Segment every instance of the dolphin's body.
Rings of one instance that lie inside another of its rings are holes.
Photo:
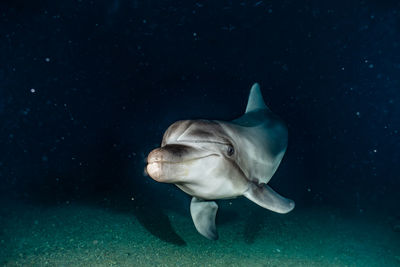
[[[263,101],[259,85],[255,83],[251,89],[245,114],[237,119],[230,122],[211,120],[184,120],[173,123],[164,134],[161,147],[153,150],[148,157],[147,173],[156,181],[175,184],[182,190],[193,197],[191,203],[190,210],[195,226],[199,233],[208,238],[214,240],[218,238],[215,222],[215,218],[218,207],[214,200],[234,198],[242,195],[264,208],[280,213],[287,213],[294,208],[294,201],[284,198],[271,189],[267,184],[277,169],[286,150],[288,135],[287,129],[282,120],[272,113]]]

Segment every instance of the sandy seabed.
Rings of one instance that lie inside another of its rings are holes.
[[[326,207],[315,208],[297,207],[291,214],[279,215],[262,209],[247,201],[237,200],[232,202],[226,201],[220,207],[222,219],[218,218],[219,241],[210,241],[198,234],[193,225],[189,212],[165,211],[164,216],[152,215],[152,211],[147,208],[145,216],[140,216],[138,212],[120,211],[107,207],[69,203],[47,207],[38,205],[18,204],[2,207],[0,221],[1,225],[0,238],[0,266],[7,266],[400,266],[400,233],[393,227],[397,219],[389,215],[370,212],[356,213]]]

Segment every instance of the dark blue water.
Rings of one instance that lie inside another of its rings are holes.
[[[30,203],[53,205],[67,202],[125,201],[135,194],[141,207],[162,201],[164,206],[187,198],[172,186],[157,183],[143,175],[147,153],[158,145],[166,128],[176,120],[200,118],[230,120],[239,116],[244,112],[250,87],[254,82],[259,82],[267,105],[287,123],[289,130],[289,146],[281,165],[270,183],[283,194],[295,200],[298,207],[330,205],[360,214],[376,206],[399,217],[400,160],[400,4],[396,1],[365,0],[361,1],[152,1],[126,0],[92,1],[8,0],[0,3],[0,166],[1,192],[5,200],[14,198]]]

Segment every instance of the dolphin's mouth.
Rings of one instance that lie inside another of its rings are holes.
[[[214,154],[205,155],[207,156],[197,157],[189,159],[174,161],[166,160],[148,159],[147,164],[157,163],[168,164],[178,164],[189,163],[198,160],[213,156],[219,156],[217,157],[221,156],[217,154],[212,153]]]
[[[219,156],[219,155],[210,151],[203,150],[186,144],[169,144],[162,147],[157,148],[150,152],[147,158],[147,164],[153,163],[157,163],[176,164],[189,162],[197,160],[211,156]]]
[[[191,167],[198,161],[206,158],[215,157],[219,157],[219,155],[214,153],[209,153],[205,155],[198,156],[189,158],[188,155],[183,156],[178,153],[175,156],[172,152],[172,156],[166,149],[160,148],[152,151],[149,155],[147,161],[146,171],[149,176],[155,180],[161,182],[173,182],[176,178],[187,176]]]

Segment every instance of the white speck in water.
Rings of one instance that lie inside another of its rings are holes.
[[[376,153],[377,153],[377,149],[373,149],[373,152]]]
[[[195,33],[194,31],[193,36],[196,37],[197,35],[196,31]]]
[[[374,65],[373,64],[369,64],[369,68],[374,68]]]
[[[357,111],[356,114],[357,117],[360,117],[360,112]]]
[[[31,93],[35,93],[37,91],[33,88],[31,88],[30,91]]]
[[[45,62],[50,62],[50,58],[46,57],[45,60]]]

